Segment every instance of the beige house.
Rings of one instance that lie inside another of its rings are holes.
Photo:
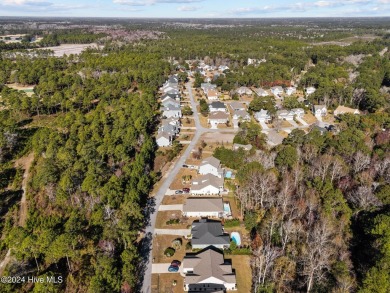
[[[223,201],[222,198],[188,198],[183,206],[183,216],[190,217],[209,217],[218,218],[223,217],[224,213]]]
[[[355,109],[343,106],[338,106],[334,111],[334,116],[337,116],[343,114],[350,114],[359,115],[360,113],[361,112],[357,109]]]

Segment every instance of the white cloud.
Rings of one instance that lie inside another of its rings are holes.
[[[113,0],[113,3],[122,5],[135,6],[145,6],[159,4],[186,4],[191,3],[202,2],[205,0]]]
[[[37,0],[5,0],[3,1],[4,5],[15,6],[24,6],[22,5],[29,6],[49,6],[53,5],[53,3],[45,1]]]
[[[199,9],[200,7],[193,6],[189,6],[183,5],[185,6],[181,6],[176,9],[179,11],[186,12],[195,11]]]

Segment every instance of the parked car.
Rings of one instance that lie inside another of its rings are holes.
[[[186,164],[182,165],[183,168],[188,168],[188,165],[184,165]]]
[[[177,260],[173,260],[171,263],[171,266],[178,266],[178,268],[181,264],[181,262]]]
[[[168,271],[171,272],[178,272],[179,270],[179,266],[170,265],[168,268]]]
[[[177,190],[176,189],[175,194],[182,194],[184,192],[181,190]]]
[[[189,193],[190,192],[190,188],[183,188],[183,192],[185,193]]]

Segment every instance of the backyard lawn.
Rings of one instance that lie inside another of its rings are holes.
[[[237,286],[238,290],[236,291],[226,291],[229,292],[251,292],[251,287],[252,281],[251,277],[252,275],[250,265],[250,256],[244,255],[228,255],[230,256],[225,256],[226,259],[231,259],[232,261],[232,266],[235,270],[237,282]]]

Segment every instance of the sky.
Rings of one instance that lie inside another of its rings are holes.
[[[390,16],[390,0],[272,0],[154,0],[0,0],[0,16],[45,16],[50,17],[54,16],[71,17],[130,17],[181,18],[260,18],[283,17],[361,17]]]

